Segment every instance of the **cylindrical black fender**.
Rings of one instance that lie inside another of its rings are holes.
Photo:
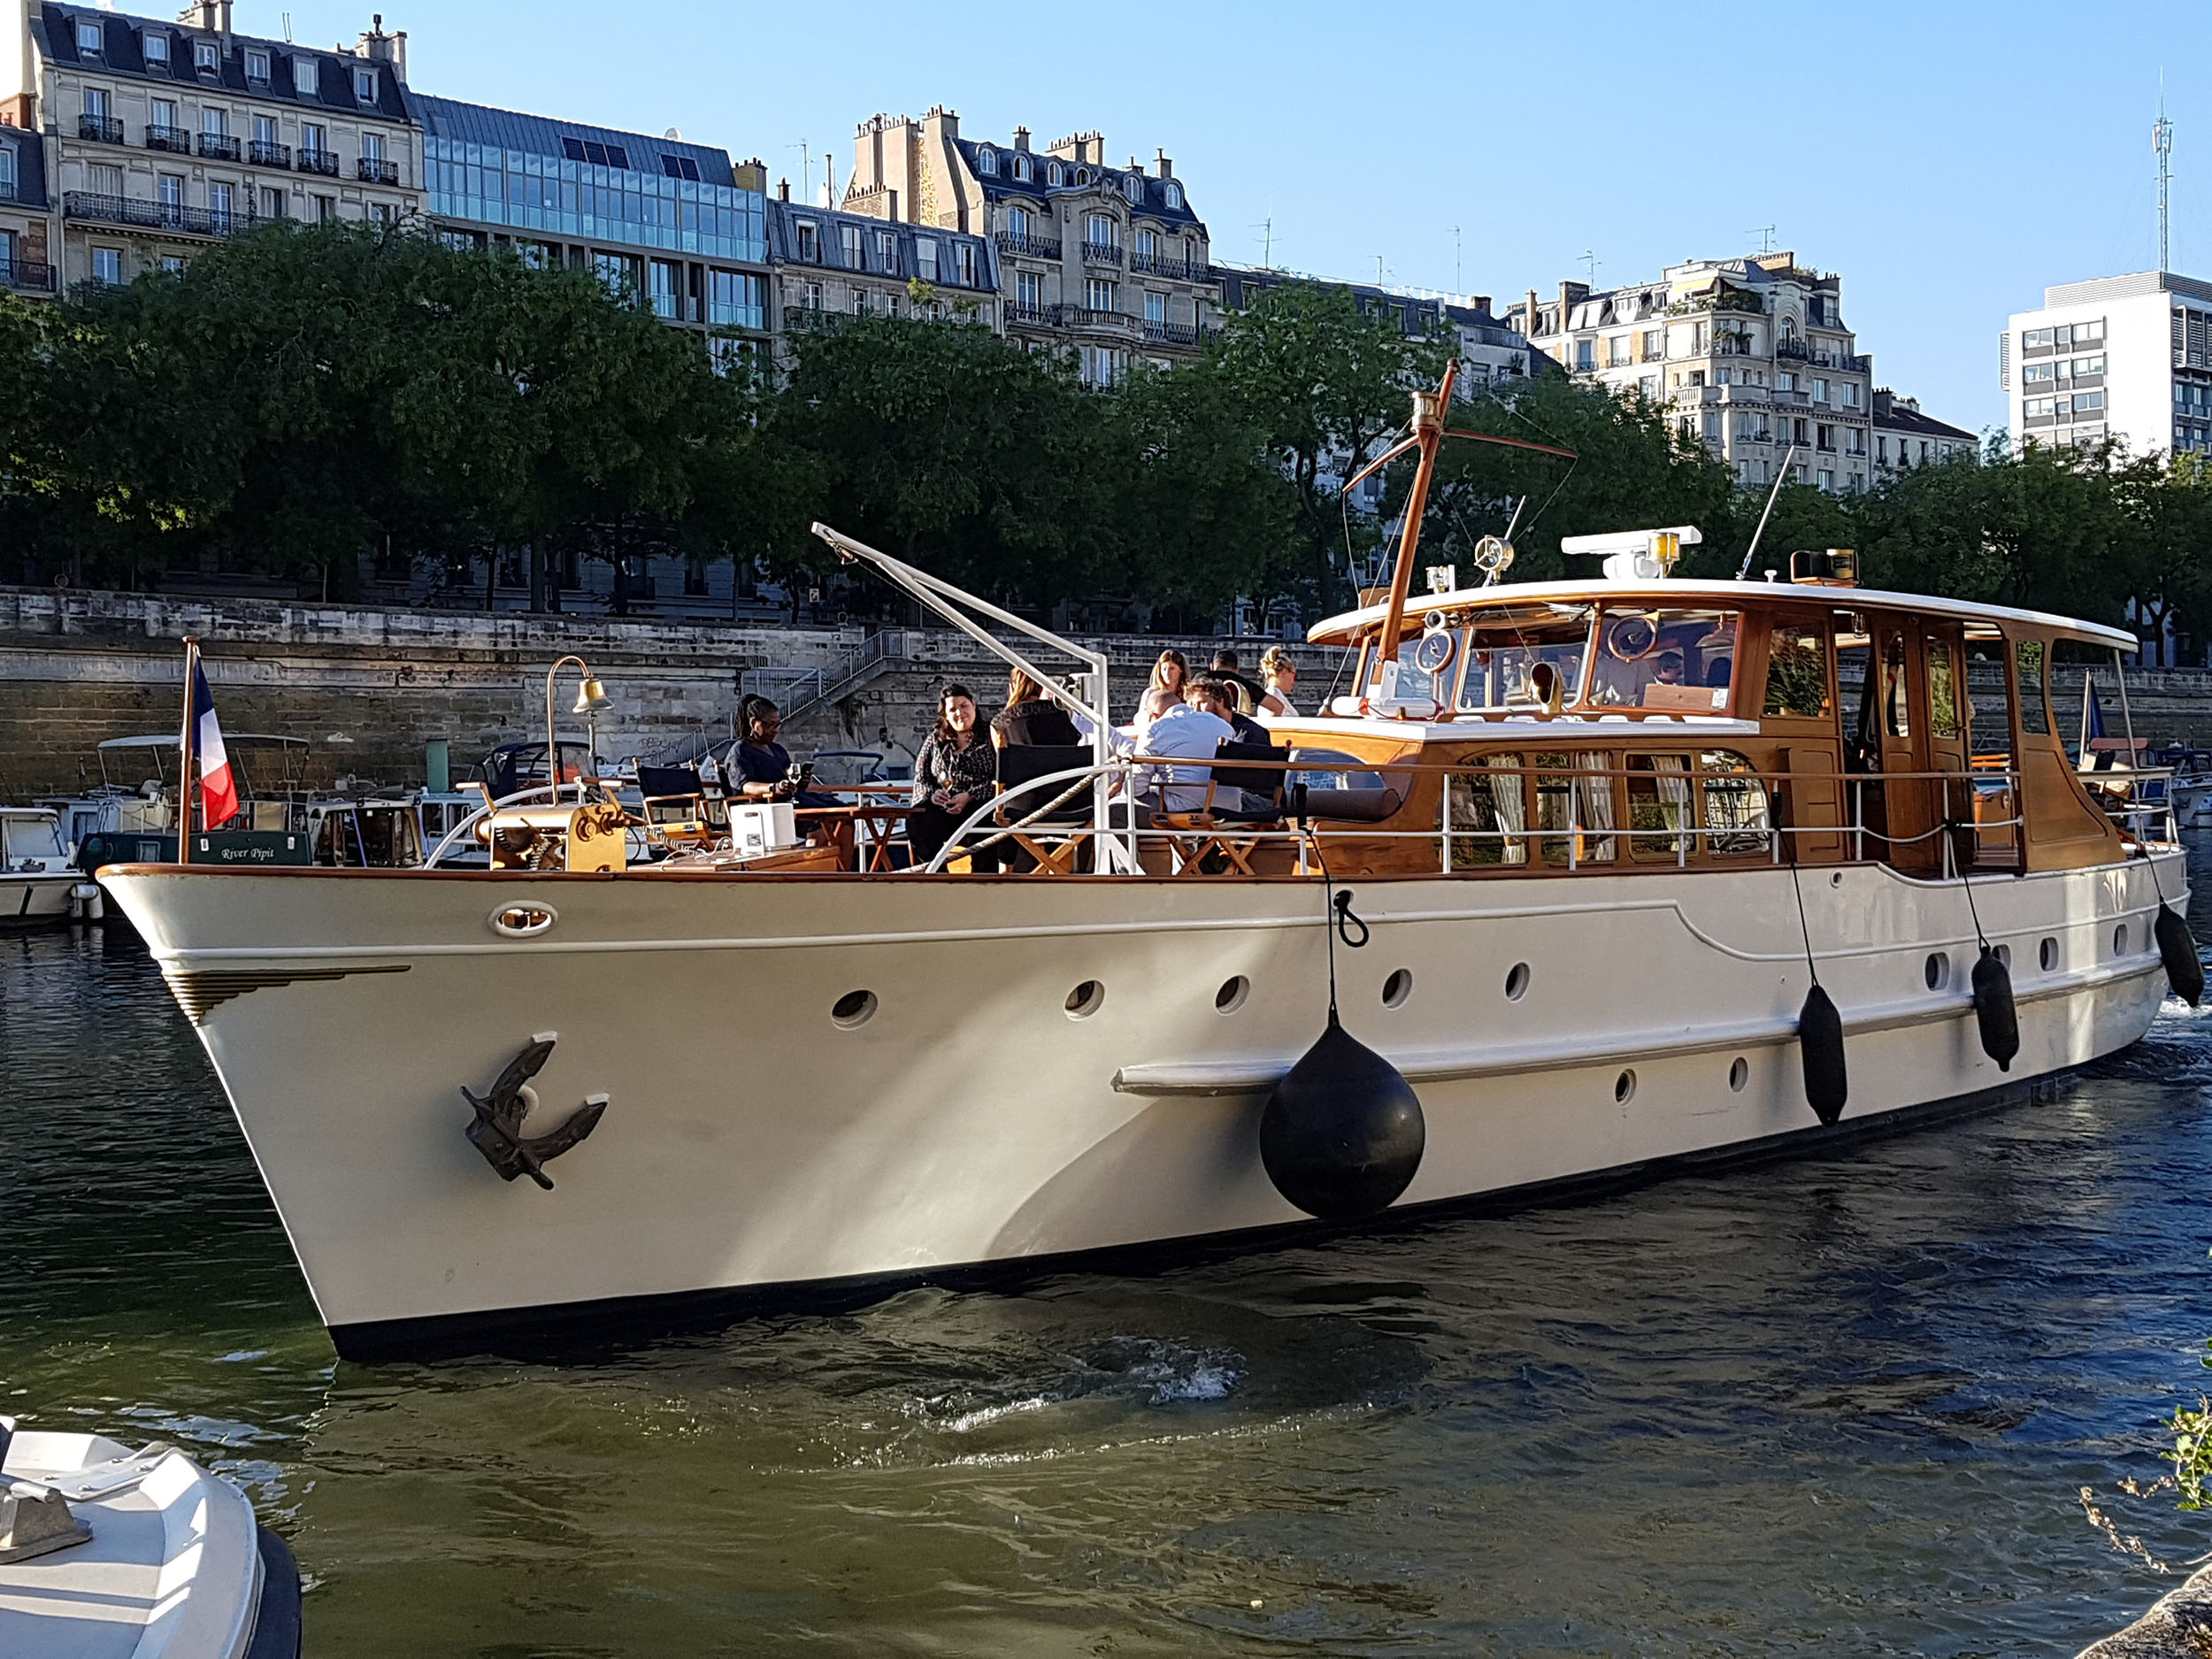
[[[1840,1118],[1847,1101],[1848,1085],[1842,1024],[1839,1010],[1823,987],[1813,984],[1801,1010],[1798,1030],[1806,1095],[1809,1104],[1823,1125],[1832,1125]]]
[[[2205,979],[2202,962],[2193,937],[2185,921],[2162,897],[2154,926],[2154,934],[2172,989],[2193,1007],[2199,1005],[2203,994]]]
[[[1325,1033],[1271,1091],[1261,1115],[1259,1135],[1262,1161],[1271,1181],[1286,1200],[1310,1215],[1326,1219],[1356,1219],[1384,1210],[1403,1193],[1417,1171],[1425,1144],[1425,1119],[1417,1098],[1404,1077],[1389,1062],[1345,1033],[1333,1010]]]
[[[2021,1048],[2016,1005],[2008,970],[1993,949],[1985,945],[1971,973],[1972,997],[1983,1048],[1999,1065],[2006,1072]]]

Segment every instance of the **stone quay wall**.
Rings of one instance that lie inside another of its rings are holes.
[[[599,721],[602,756],[652,755],[702,735],[727,743],[741,694],[755,687],[783,699],[796,677],[820,667],[833,676],[867,645],[867,631],[675,624],[608,617],[472,612],[0,587],[0,803],[74,790],[102,779],[95,746],[106,738],[177,731],[181,718],[182,639],[196,636],[225,732],[303,737],[311,745],[306,781],[322,790],[420,784],[427,740],[448,740],[457,777],[496,743],[543,734],[545,671],[558,656],[580,654],[605,683],[615,707]],[[849,694],[810,710],[786,728],[785,741],[801,756],[818,749],[866,749],[909,757],[931,724],[938,690],[948,680],[969,683],[988,707],[1002,698],[1005,670],[979,646],[952,630],[900,629],[881,636],[892,649]],[[1111,703],[1125,716],[1157,651],[1170,644],[1202,657],[1217,641],[1118,635],[1082,641],[1109,654]],[[1325,683],[1339,652],[1294,647],[1308,680]],[[583,722],[565,713],[575,693],[572,669],[557,694],[563,734],[580,734]],[[1267,641],[1237,642],[1248,669]]]

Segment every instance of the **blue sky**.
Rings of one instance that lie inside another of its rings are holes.
[[[1333,276],[1449,289],[1509,296],[1582,275],[1588,250],[1602,285],[1647,279],[1674,260],[1755,250],[1763,225],[1801,261],[1842,275],[1845,314],[1884,382],[1970,429],[2002,420],[1995,342],[2008,312],[2038,304],[2045,284],[2155,266],[2154,164],[2149,141],[2164,70],[2167,111],[2176,123],[2173,268],[2212,280],[2212,4],[2172,0],[2081,5],[1885,0],[1805,7],[1673,4],[1321,5],[1301,0],[1230,6],[732,5],[680,0],[627,5],[524,0],[385,0],[387,26],[410,30],[411,81],[420,90],[715,143],[799,182],[804,142],[817,187],[825,146],[849,170],[853,127],[874,111],[955,108],[970,136],[1102,128],[1111,161],[1168,150],[1224,261],[1258,263],[1270,219],[1277,263]],[[368,13],[315,0],[289,10],[298,39],[349,42]],[[241,30],[281,34],[277,0],[239,0]]]

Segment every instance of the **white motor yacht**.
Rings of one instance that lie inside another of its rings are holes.
[[[73,863],[62,839],[58,814],[47,807],[0,807],[0,926],[21,927],[50,925],[88,915],[88,908],[103,902],[98,887]]]

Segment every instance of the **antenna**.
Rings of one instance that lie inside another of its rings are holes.
[[[800,200],[805,203],[812,199],[810,182],[810,151],[808,143],[803,141],[792,144],[786,144],[785,149],[798,148],[802,152],[802,189]]]
[[[1778,227],[1774,223],[1763,227],[1752,228],[1747,234],[1757,234],[1761,239],[1760,252],[1763,255],[1773,252],[1773,237]]]
[[[2163,112],[2162,73],[2160,115],[2154,127],[2154,147],[2158,161],[2159,269],[2162,273],[2170,268],[2170,188],[2173,126]]]
[[[1594,251],[1586,250],[1584,255],[1580,257],[1580,262],[1585,264],[1591,288],[1595,288],[1595,273],[1602,262],[1595,257]]]
[[[1385,286],[1385,263],[1383,255],[1378,254],[1376,257],[1378,269],[1378,288]]]
[[[1260,224],[1251,227],[1263,229],[1263,268],[1271,269],[1271,243],[1272,222],[1271,215]]]
[[[1455,243],[1455,273],[1454,290],[1455,297],[1461,296],[1463,291],[1461,246],[1461,227],[1455,225],[1451,229]]]

